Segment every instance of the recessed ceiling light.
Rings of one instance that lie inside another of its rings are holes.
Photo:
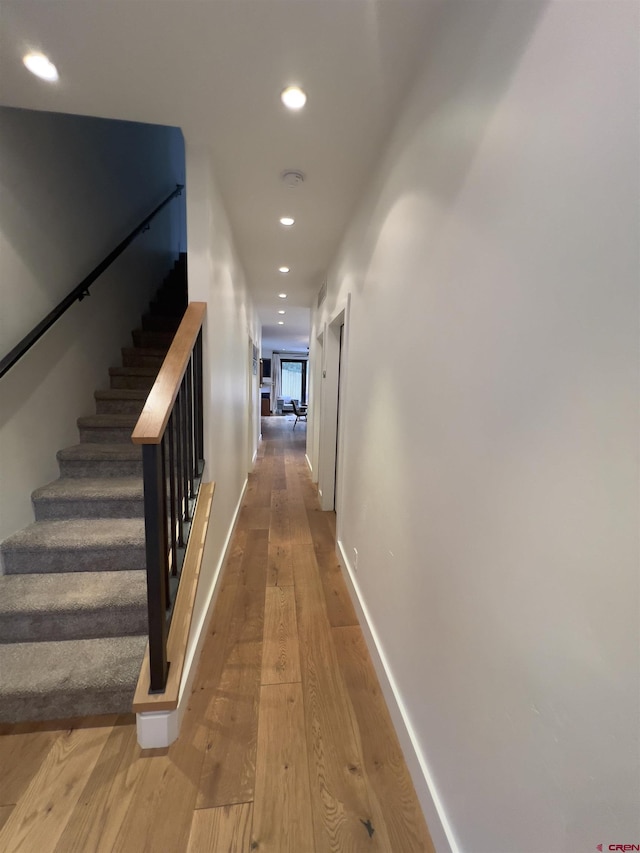
[[[56,82],[59,78],[58,72],[55,66],[45,55],[38,53],[29,53],[23,57],[23,63],[32,73],[40,78],[50,82]]]
[[[282,91],[281,96],[282,103],[288,108],[292,110],[299,110],[305,105],[307,98],[306,94],[302,89],[297,86],[289,86]]]
[[[295,222],[294,218],[290,217],[281,217],[279,221],[284,226],[292,226]]]
[[[279,297],[285,299],[283,298],[287,298],[287,294],[285,293],[279,293]]]
[[[278,321],[279,326],[280,325],[284,325],[284,321]]]
[[[279,269],[279,272],[282,273],[288,273],[290,270],[290,268],[285,266],[281,266]]]
[[[283,315],[286,313],[285,310],[280,310],[279,309],[278,314]]]

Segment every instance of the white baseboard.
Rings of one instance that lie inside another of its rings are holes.
[[[222,550],[217,563],[207,600],[207,604],[198,625],[191,628],[189,649],[185,661],[177,708],[171,711],[157,712],[146,712],[137,714],[137,737],[139,745],[144,749],[167,747],[177,739],[192,690],[199,660],[207,635],[208,625],[214,608],[219,579],[239,515],[248,481],[245,479]]]
[[[305,454],[305,459],[307,463],[309,469],[311,473],[312,475],[313,473],[313,469],[312,464],[307,454]]]
[[[341,542],[338,540],[336,550],[360,623],[367,646],[401,746],[408,769],[410,774],[437,853],[459,853],[459,848],[434,784],[433,779],[423,756],[401,696],[399,692],[366,605],[361,595],[358,583]]]

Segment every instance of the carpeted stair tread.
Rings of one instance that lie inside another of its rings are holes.
[[[122,347],[121,350],[122,354],[142,354],[159,358],[164,359],[168,352],[170,346],[155,347],[157,346],[132,346],[130,347]]]
[[[149,392],[157,378],[160,366],[156,366],[132,367],[125,367],[109,368],[109,373],[110,387],[113,389],[143,389]]]
[[[7,644],[0,645],[0,721],[43,720],[112,713],[130,713],[137,679],[147,640],[146,636],[133,636],[61,641]]]
[[[159,365],[148,367],[109,367],[110,384],[113,389],[146,389],[148,391],[153,385],[158,374],[159,369]]]
[[[148,394],[144,389],[105,389],[103,390],[96,390],[94,393],[95,400],[100,400],[109,401],[116,400],[139,401],[146,401]]]
[[[122,347],[121,352],[124,367],[146,366],[156,368],[160,366],[166,357],[168,351],[167,347],[160,348],[154,347]]]
[[[96,414],[131,414],[139,416],[144,406],[149,393],[149,389],[141,388],[110,388],[112,389],[96,391],[94,394]]]
[[[139,418],[139,414],[135,413],[107,413],[78,417],[77,424],[81,443],[110,443],[128,442]]]
[[[129,443],[84,442],[58,451],[57,456],[61,478],[91,478],[142,477],[142,451],[140,446]]]
[[[145,543],[144,521],[140,519],[105,519],[75,519],[40,522],[33,523],[6,538],[1,545],[2,551],[18,547],[28,547],[32,549],[59,547],[67,549],[72,548],[82,548],[88,543],[94,546],[98,544],[103,547],[137,546]]]
[[[145,535],[143,518],[76,518],[50,521],[38,521],[20,530],[4,540],[0,548],[6,574],[43,573],[140,570],[145,567]]]
[[[146,630],[146,571],[138,570],[118,572],[83,572],[56,574],[8,575],[0,576],[0,643],[45,641],[93,638],[103,636],[126,636],[140,634]]]
[[[142,328],[147,331],[158,331],[175,333],[180,325],[181,317],[175,312],[171,312],[166,314],[157,312],[148,312],[142,316]]]
[[[143,486],[141,478],[129,477],[122,478],[87,478],[83,479],[65,478],[58,479],[34,491],[32,496],[34,500],[46,497],[62,500],[75,498],[77,496],[87,500],[107,498],[112,499],[131,499],[143,496]]]
[[[141,376],[146,377],[152,377],[157,376],[158,370],[153,367],[109,367],[109,375]]]
[[[104,428],[134,428],[138,420],[138,415],[127,413],[110,413],[108,414],[99,414],[84,416],[77,418],[77,424],[79,428],[91,428],[95,429]]]
[[[134,347],[149,348],[169,348],[173,340],[175,333],[172,331],[149,331],[142,329],[136,329],[132,331],[132,340]]]
[[[119,461],[140,460],[142,456],[141,446],[127,443],[103,443],[99,444],[81,443],[60,450],[57,454],[57,460],[72,460],[85,461],[94,460]]]
[[[81,518],[94,518],[101,517],[114,518],[139,517],[143,512],[143,483],[140,477],[87,478],[73,477],[65,477],[54,481],[34,491],[32,497],[37,520],[74,517]]]

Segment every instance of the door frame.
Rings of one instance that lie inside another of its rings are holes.
[[[344,425],[347,408],[347,376],[349,331],[350,293],[345,302],[337,308],[324,326],[323,335],[323,361],[321,375],[321,405],[318,444],[318,493],[322,511],[335,510],[336,496],[338,506],[342,506],[343,484],[344,434]],[[342,347],[342,356],[340,350],[340,328],[344,324]],[[338,425],[338,394],[340,394],[340,422]],[[336,466],[338,471],[338,478],[336,483]]]
[[[300,404],[306,405],[308,401],[307,372],[308,362],[309,361],[308,356],[304,358],[296,358],[292,356],[290,357],[280,357],[281,384],[282,386],[282,365],[285,363],[298,363],[304,366],[301,371],[301,395]]]

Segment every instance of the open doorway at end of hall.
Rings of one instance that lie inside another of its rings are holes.
[[[301,404],[306,405],[307,399],[308,359],[303,359],[281,358],[281,396],[286,400],[295,400]]]

